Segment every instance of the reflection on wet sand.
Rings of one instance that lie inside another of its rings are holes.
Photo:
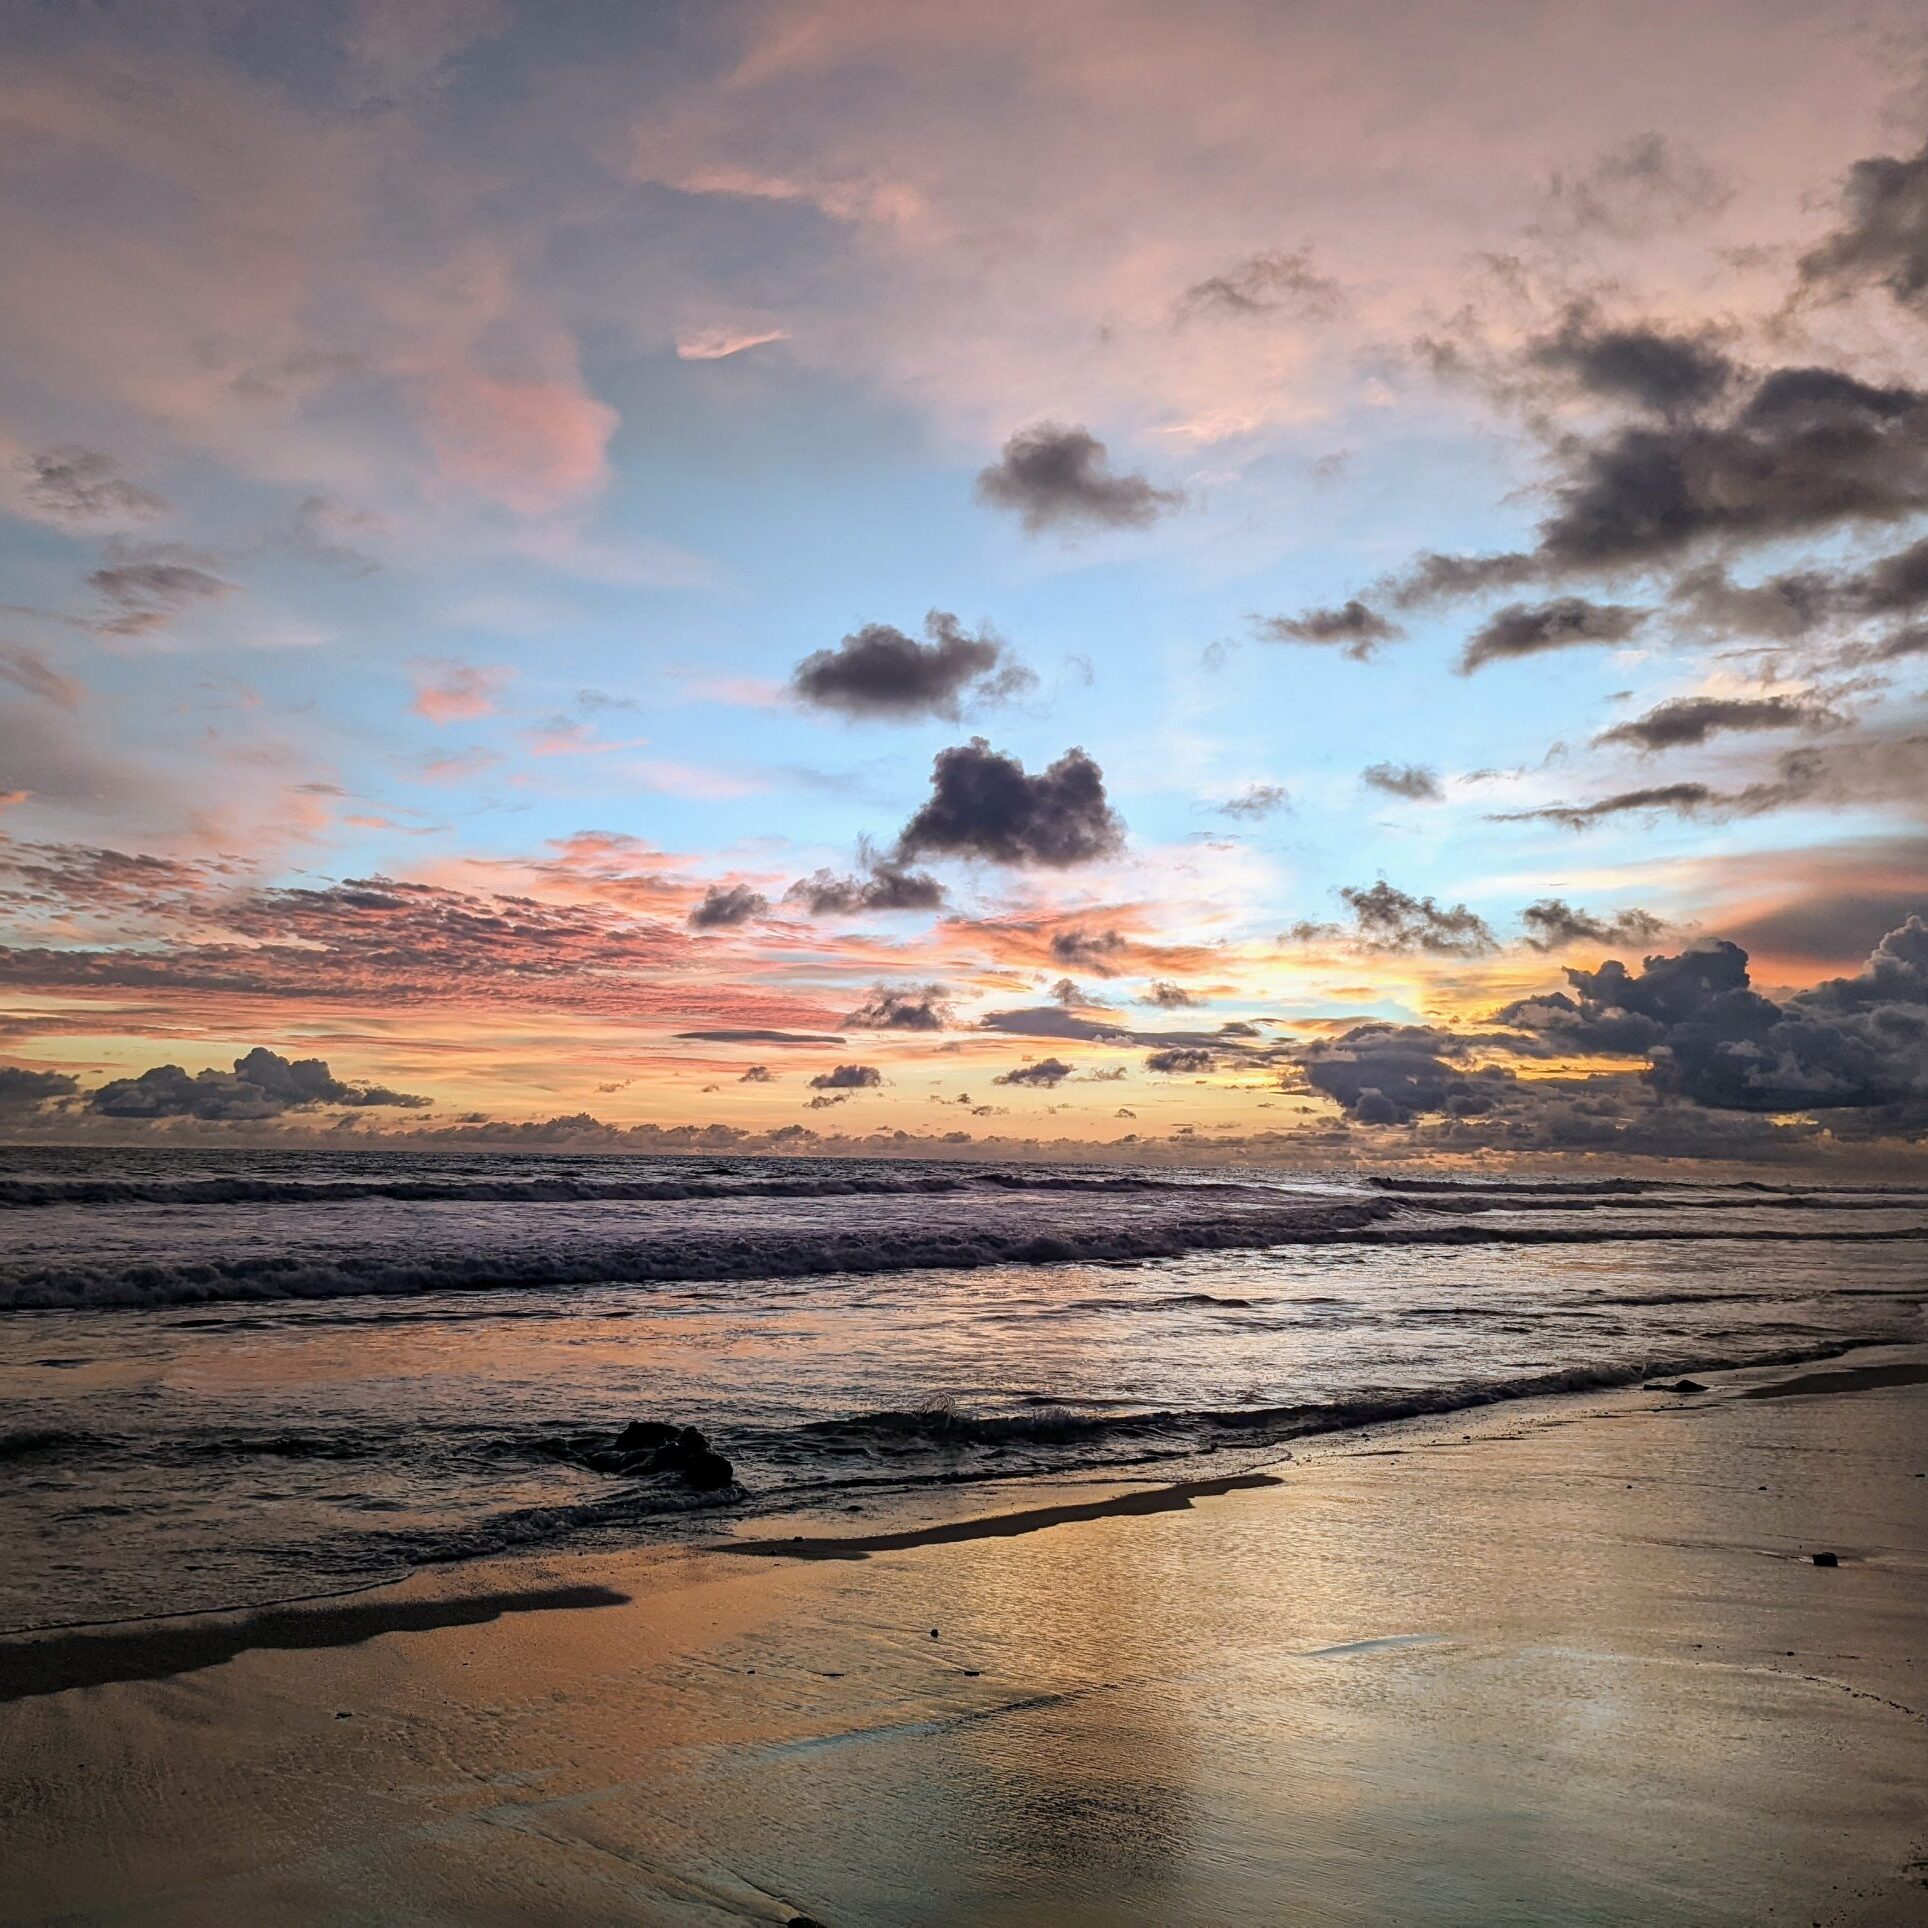
[[[1919,1585],[1928,1539],[1919,1501],[1928,1389],[1894,1373],[1833,1397],[1743,1400],[1727,1380],[1693,1404],[1633,1391],[1377,1432],[1290,1467],[1278,1487],[1223,1493],[1202,1506],[1061,1520],[1046,1530],[879,1548],[860,1561],[653,1555],[567,1564],[567,1582],[634,1596],[591,1612],[512,1612],[339,1646],[253,1650],[189,1675],[34,1697],[0,1712],[0,1786],[16,1880],[0,1916],[102,1918],[139,1902],[143,1919],[737,1922],[880,1924],[1701,1922],[1844,1919],[1844,1907],[1903,1907],[1924,1789]],[[116,1858],[75,1856],[111,1828]],[[1838,1570],[1807,1563],[1822,1543],[1841,1550]],[[554,1588],[563,1566],[522,1576]]]

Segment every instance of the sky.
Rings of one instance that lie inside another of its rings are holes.
[[[660,6],[502,0],[92,2],[8,7],[0,19],[0,1137],[811,1151],[1087,1151],[1147,1158],[1909,1160],[1928,1120],[1928,26],[1908,4],[1325,4],[817,0]]]

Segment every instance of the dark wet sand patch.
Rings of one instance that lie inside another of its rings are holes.
[[[1928,1363],[1906,1361],[1816,1372],[1745,1391],[1737,1396],[1753,1400],[1812,1396],[1899,1387],[1928,1383]]]
[[[1180,1483],[1086,1502],[1068,1503],[948,1522],[926,1527],[868,1535],[794,1537],[780,1540],[743,1540],[726,1543],[716,1550],[733,1554],[804,1560],[859,1560],[874,1553],[977,1540],[1012,1538],[1064,1524],[1114,1517],[1138,1516],[1188,1510],[1197,1499],[1282,1483],[1273,1474],[1253,1473]]]
[[[263,1649],[314,1649],[355,1646],[383,1634],[486,1624],[509,1614],[626,1605],[631,1596],[606,1587],[589,1585],[483,1593],[428,1600],[358,1600],[339,1604],[276,1608],[240,1617],[169,1623],[150,1622],[104,1630],[69,1631],[0,1642],[0,1703],[111,1683],[159,1680],[220,1665],[248,1651]]]

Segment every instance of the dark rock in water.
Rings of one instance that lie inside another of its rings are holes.
[[[810,1917],[804,1916],[792,1916],[788,1922],[785,1928],[823,1928],[820,1924]]]
[[[1812,1564],[1817,1567],[1834,1568],[1839,1566],[1839,1558],[1833,1551],[1817,1552],[1811,1556]]]
[[[657,1449],[675,1442],[684,1429],[661,1422],[632,1421],[622,1429],[613,1443],[614,1450],[623,1453],[634,1453]]]
[[[606,1435],[573,1435],[545,1444],[540,1450],[595,1471],[628,1478],[673,1478],[696,1492],[713,1492],[730,1486],[735,1479],[731,1462],[712,1447],[705,1435],[695,1428],[639,1421],[627,1425],[612,1439]]]
[[[1703,1384],[1689,1378],[1683,1378],[1675,1382],[1648,1382],[1641,1388],[1646,1391],[1679,1394],[1693,1394],[1705,1392],[1709,1389]]]
[[[633,1422],[618,1439],[617,1456],[623,1463],[614,1469],[633,1477],[673,1476],[697,1491],[714,1491],[732,1484],[734,1471],[728,1459],[713,1449],[704,1434],[694,1428],[668,1428]],[[655,1443],[625,1451],[622,1441],[637,1433],[651,1437]]]

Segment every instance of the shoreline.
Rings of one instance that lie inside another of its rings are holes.
[[[1928,1346],[1829,1371],[1736,1370],[1699,1392],[1569,1392],[1316,1436],[1274,1473],[1065,1498],[884,1532],[485,1560],[317,1606],[0,1642],[0,1668],[40,1645],[41,1689],[0,1705],[0,1809],[20,1877],[0,1919],[567,1921],[1039,1922],[1200,1921],[1325,1920],[1556,1920],[1575,1891],[1593,1895],[1599,1920],[1903,1922],[1918,1902],[1928,1755],[1922,1583],[1928,1576]],[[111,1867],[75,1859],[104,1825],[118,1844]],[[1612,1839],[1624,1866],[1582,1847]]]
[[[1638,1366],[1553,1368],[1530,1379],[1442,1394],[1363,1395],[1323,1407],[1333,1422],[1253,1442],[1230,1437],[1194,1449],[1096,1460],[1055,1468],[979,1469],[973,1473],[826,1484],[819,1499],[770,1509],[692,1508],[645,1517],[650,1527],[686,1520],[700,1529],[682,1537],[643,1531],[627,1546],[534,1542],[445,1558],[424,1558],[394,1577],[237,1603],[0,1628],[0,1705],[6,1701],[11,1649],[59,1638],[85,1639],[115,1631],[137,1640],[145,1630],[273,1617],[336,1603],[359,1602],[452,1577],[541,1563],[755,1552],[767,1557],[803,1543],[878,1542],[883,1551],[951,1539],[998,1536],[990,1522],[1016,1514],[1037,1515],[1042,1526],[1087,1517],[1166,1510],[1160,1495],[1211,1492],[1268,1483],[1269,1468],[1288,1466],[1378,1430],[1439,1426],[1513,1407],[1536,1412],[1542,1405],[1636,1391],[1671,1391],[1662,1381],[1704,1374],[1718,1380],[1824,1364],[1859,1353],[1921,1350],[1923,1361],[1854,1371],[1928,1375],[1928,1340],[1888,1336],[1790,1347],[1744,1364],[1686,1354]],[[831,1506],[852,1512],[851,1494],[887,1522],[867,1535],[825,1535],[820,1530]],[[1036,1501],[990,1514],[958,1513],[956,1507],[1028,1495]],[[1297,1406],[1239,1414],[1255,1431],[1268,1416],[1303,1413]],[[1212,1460],[1235,1455],[1241,1463],[1233,1473],[1206,1471]],[[1096,1501],[1064,1500],[1062,1493],[1100,1488]],[[763,1530],[795,1519],[805,1531],[783,1535]],[[1177,1463],[1197,1469],[1166,1478],[1155,1470]],[[1777,1396],[1765,1387],[1741,1396]],[[796,1557],[842,1557],[810,1550]]]

